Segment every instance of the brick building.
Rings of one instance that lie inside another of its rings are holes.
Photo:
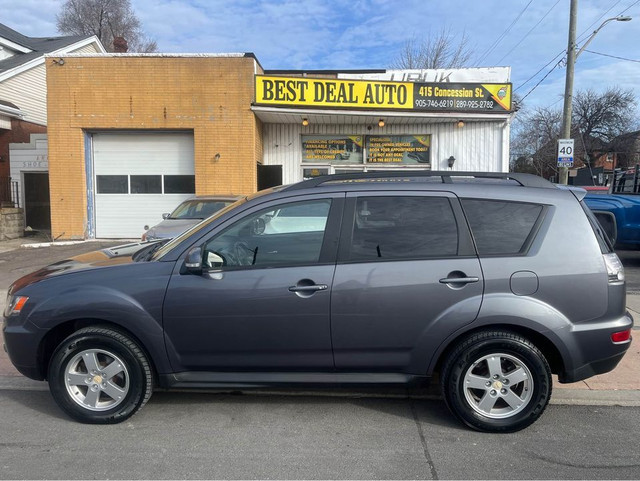
[[[511,114],[509,68],[468,69],[447,72],[445,82],[430,82],[423,70],[410,80],[393,78],[403,72],[379,70],[355,71],[265,71],[253,54],[125,54],[48,56],[47,61],[49,163],[52,236],[59,239],[140,237],[144,225],[157,223],[162,213],[171,211],[180,201],[196,194],[249,194],[265,186],[295,182],[311,176],[350,171],[402,169],[508,170],[509,125]]]
[[[0,23],[0,205],[20,206],[24,210],[25,218],[24,225],[18,225],[11,235],[15,236],[20,235],[26,225],[45,230],[49,230],[49,198],[46,159],[36,159],[47,154],[41,149],[30,158],[22,144],[31,144],[33,134],[37,136],[46,132],[47,117],[46,106],[47,89],[46,84],[45,54],[60,55],[71,53],[99,53],[105,51],[97,38],[91,35],[52,37],[32,37],[26,36]],[[20,161],[16,162],[11,155],[12,145],[21,150]]]

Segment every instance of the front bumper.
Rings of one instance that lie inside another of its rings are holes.
[[[38,328],[30,322],[14,322],[16,319],[11,316],[8,318],[3,318],[2,328],[3,338],[3,347],[11,362],[18,371],[25,376],[35,380],[45,380],[45,374],[40,366],[38,348],[44,336],[45,331]]]

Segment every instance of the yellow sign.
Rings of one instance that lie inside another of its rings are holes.
[[[499,113],[511,111],[511,84],[449,83],[430,83],[354,80],[318,78],[266,76],[256,75],[256,104],[263,105],[299,106],[335,108],[431,111]]]
[[[413,109],[413,84],[409,82],[387,82],[308,78],[300,77],[284,77],[256,76],[256,104],[335,107],[401,109]]]

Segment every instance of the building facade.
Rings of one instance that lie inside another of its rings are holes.
[[[225,194],[250,194],[263,187],[331,173],[394,170],[508,171],[509,125],[512,113],[509,69],[471,69],[438,72],[422,71],[264,71],[253,54],[187,55],[153,54],[113,54],[105,55],[71,55],[47,59],[49,160],[52,234],[54,238],[135,238],[141,235],[145,224],[155,224],[182,200],[194,195]]]
[[[94,35],[51,37],[28,37],[0,23],[0,205],[19,206],[24,212],[24,223],[17,232],[22,232],[25,227],[48,231],[50,229],[48,175],[46,164],[46,149],[42,152],[42,137],[38,142],[38,148],[31,142],[32,136],[46,133],[47,115],[46,107],[47,95],[45,55],[60,56],[71,53],[78,54],[86,53],[93,54],[106,52]],[[11,152],[15,149],[18,160],[14,164]],[[46,147],[46,136],[43,143]]]

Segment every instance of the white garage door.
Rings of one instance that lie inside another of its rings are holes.
[[[156,224],[162,220],[161,215],[166,212],[170,212],[182,201],[194,195],[195,189],[193,133],[135,133],[99,133],[93,135],[93,157],[95,204],[95,233],[97,238],[139,238],[144,231],[143,226]]]

